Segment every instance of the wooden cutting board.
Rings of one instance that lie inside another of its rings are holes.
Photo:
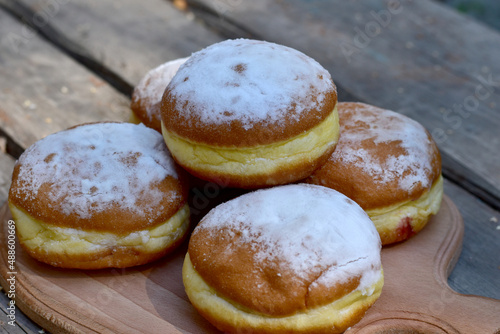
[[[214,333],[218,332],[200,316],[189,303],[182,284],[181,268],[186,248],[185,244],[176,252],[156,262],[136,268],[89,271],[56,269],[33,260],[17,244],[15,268],[15,305],[43,327],[54,333]],[[454,203],[445,196],[439,213],[433,218],[422,232],[405,242],[383,249],[382,258],[385,274],[385,283],[382,295],[361,321],[350,329],[347,333],[482,333],[500,333],[500,301],[483,297],[462,295],[451,290],[447,284],[447,278],[460,254],[464,228],[462,219]],[[0,282],[6,291],[10,289],[6,281],[11,271],[8,266],[6,241],[8,232],[8,222],[11,218],[8,207],[4,206],[0,211],[2,221],[0,259]]]

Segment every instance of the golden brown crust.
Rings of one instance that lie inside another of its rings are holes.
[[[270,124],[263,122],[256,123],[251,129],[247,129],[240,121],[233,121],[229,123],[215,124],[204,123],[200,118],[188,117],[183,113],[176,109],[176,105],[184,103],[182,101],[178,101],[171,96],[168,86],[161,104],[162,111],[161,116],[167,130],[191,141],[215,146],[228,147],[251,147],[259,145],[264,145],[287,140],[311,129],[322,122],[332,111],[335,107],[337,102],[337,94],[334,89],[325,93],[326,97],[317,109],[312,109],[301,113],[299,118],[295,117],[295,107],[289,106],[287,114],[279,124]],[[316,92],[310,92],[311,99],[315,99]]]
[[[160,118],[161,110],[161,101],[155,103],[149,99],[140,98],[137,94],[133,94],[131,102],[131,110],[140,121],[147,126],[152,128],[161,133],[161,116]],[[147,110],[150,109],[151,119],[148,115]]]
[[[402,177],[415,171],[411,168],[398,177],[388,181],[382,185],[376,180],[381,176],[368,173],[364,168],[354,163],[352,159],[343,157],[343,153],[349,149],[351,144],[342,139],[347,133],[352,134],[368,128],[368,124],[358,120],[355,125],[345,126],[354,116],[358,117],[361,113],[385,122],[389,120],[386,115],[379,115],[384,110],[372,106],[360,103],[350,103],[344,102],[338,104],[338,109],[340,125],[340,139],[334,152],[324,165],[313,173],[306,181],[310,183],[322,185],[337,190],[357,202],[363,209],[368,210],[385,207],[418,199],[434,184],[441,174],[441,157],[437,146],[428,132],[422,127],[428,141],[419,143],[423,149],[428,148],[428,155],[424,158],[430,160],[430,169],[425,172],[424,182],[416,182],[409,188],[400,187],[399,183]],[[403,157],[409,153],[400,145],[401,141],[380,142],[376,143],[372,140],[363,140],[356,143],[359,149],[370,153],[378,161],[383,163],[395,157]]]
[[[330,303],[346,295],[356,289],[359,285],[359,278],[354,277],[346,282],[328,285],[312,284],[320,277],[309,273],[306,279],[297,279],[296,275],[290,270],[288,272],[278,263],[269,264],[264,268],[255,269],[255,263],[254,258],[261,249],[250,244],[243,245],[228,252],[228,247],[241,236],[241,231],[235,230],[221,229],[215,236],[207,231],[200,232],[191,236],[188,252],[194,268],[206,282],[226,298],[257,312],[272,316],[285,316]],[[255,294],[254,286],[259,286],[259,293]],[[209,254],[211,261],[202,261]],[[227,236],[233,236],[234,240]],[[205,243],[204,240],[211,240]],[[279,273],[276,268],[280,268]]]
[[[199,313],[220,330],[226,333],[239,333],[243,332],[260,333],[343,333],[348,327],[352,326],[360,320],[364,314],[379,297],[381,293],[384,279],[382,272],[379,280],[368,288],[373,292],[366,294],[360,291],[355,291],[330,303],[288,316],[271,316],[264,314],[258,313],[228,299],[215,290],[200,276],[191,263],[189,254],[187,254],[183,265],[183,280],[188,298]]]
[[[51,185],[47,184],[40,187],[37,197],[30,200],[29,194],[22,190],[23,188],[22,183],[18,181],[18,174],[23,165],[17,164],[14,169],[12,184],[9,193],[9,200],[18,207],[21,208],[36,219],[55,226],[73,228],[103,232],[111,232],[121,236],[132,232],[149,228],[162,223],[166,221],[178,211],[187,202],[188,188],[185,174],[180,180],[169,176],[162,182],[154,187],[162,193],[168,194],[171,192],[175,193],[174,202],[163,210],[156,220],[150,221],[147,216],[135,212],[125,211],[117,205],[110,205],[107,211],[97,212],[88,218],[83,218],[74,213],[68,215],[60,211],[53,204],[49,195],[51,191]],[[146,196],[141,202],[137,203],[140,207],[149,201]],[[178,170],[183,174],[185,172]]]
[[[380,239],[371,220],[359,206],[340,193],[320,186],[303,184],[291,184],[251,192],[219,205],[207,214],[192,233],[183,267],[183,280],[188,297],[201,314],[222,331],[235,332],[244,329],[257,333],[318,332],[340,333],[357,321],[379,296],[383,285],[383,274],[380,258]]]
[[[337,102],[336,88],[329,73],[311,58],[295,50],[281,45],[260,41],[239,39],[220,42],[193,54],[167,87],[162,98],[161,117],[167,131],[193,142],[222,147],[251,147],[285,141],[313,128],[320,123],[332,112]],[[207,89],[213,86],[217,89]],[[213,115],[217,115],[215,122]]]
[[[158,191],[170,200],[164,207],[161,212],[157,210],[146,215],[141,211],[131,211],[120,207],[119,203],[110,205],[108,209],[103,211],[98,211],[87,217],[82,217],[73,212],[69,214],[61,211],[50,194],[59,187],[58,179],[42,184],[36,191],[31,187],[27,186],[30,180],[24,180],[19,177],[21,171],[29,175],[33,169],[24,166],[19,159],[14,168],[11,186],[9,192],[9,201],[36,219],[55,226],[102,232],[110,232],[119,235],[124,235],[135,231],[147,229],[165,222],[186,204],[189,190],[186,172],[177,167],[177,178],[170,175],[157,184],[151,184],[149,189]],[[139,208],[144,206],[150,202],[153,192],[149,194],[144,194],[140,200],[136,203]],[[129,158],[123,161],[124,167],[134,163],[134,152]],[[68,148],[67,154],[73,148]],[[69,128],[67,131],[77,127]],[[87,210],[91,208],[81,208]]]
[[[147,126],[161,132],[161,99],[165,89],[168,84],[177,71],[180,66],[184,63],[187,58],[179,58],[167,62],[149,71],[134,89],[131,98],[131,109],[137,120]]]

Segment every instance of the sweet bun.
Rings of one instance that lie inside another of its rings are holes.
[[[161,100],[165,89],[179,68],[188,58],[179,58],[165,63],[149,71],[134,89],[132,94],[131,103],[131,115],[130,122],[137,124],[142,123],[147,126],[161,132],[161,123],[160,110]]]
[[[186,203],[188,190],[183,180],[182,171],[178,170],[167,150],[161,134],[143,125],[110,122],[80,125],[45,137],[28,148],[20,157],[15,166],[8,201],[15,222],[20,245],[35,259],[57,267],[91,269],[111,267],[127,267],[146,263],[159,258],[178,245],[186,235],[189,225],[189,208]]]
[[[255,188],[292,182],[304,178],[323,163],[333,150],[338,139],[338,117],[336,109],[337,95],[335,86],[329,73],[314,60],[300,52],[284,46],[262,41],[239,39],[220,42],[193,54],[180,68],[165,90],[162,102],[162,132],[168,147],[175,160],[192,174],[202,179],[231,187]]]
[[[421,124],[403,115],[362,103],[338,103],[341,136],[335,151],[324,165],[313,173],[306,181],[338,190],[359,204],[370,216],[380,234],[383,246],[389,244],[405,240],[422,229],[428,221],[431,215],[436,214],[439,209],[443,192],[443,180],[441,174],[441,159],[439,151],[431,136]]]
[[[192,233],[183,267],[183,280],[186,292],[191,302],[198,311],[221,331],[232,333],[341,333],[361,319],[365,312],[379,297],[383,284],[383,275],[380,256],[381,245],[379,235],[366,213],[353,201],[336,191],[325,187],[306,184],[291,184],[253,191],[217,206],[206,215]]]

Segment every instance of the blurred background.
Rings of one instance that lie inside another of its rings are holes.
[[[472,17],[500,31],[500,1],[496,0],[439,0],[439,2],[450,6],[454,8],[460,12],[464,14]]]

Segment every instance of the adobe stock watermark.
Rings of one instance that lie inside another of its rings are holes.
[[[491,72],[484,75],[482,74],[476,76],[478,82],[474,89],[474,92],[468,95],[459,103],[453,104],[452,108],[445,109],[443,113],[443,120],[448,126],[448,128],[439,127],[432,130],[431,134],[438,145],[439,144],[444,143],[449,137],[448,133],[450,131],[458,130],[463,125],[464,121],[470,117],[475,112],[479,109],[481,102],[486,102],[495,93],[496,89],[500,89],[500,80],[496,80],[499,78],[494,78]]]
[[[428,305],[428,309],[431,315],[438,318],[444,311],[455,303],[457,298],[457,294],[450,289],[442,289],[442,291],[431,298]]]
[[[208,208],[211,204],[211,200],[215,199],[228,186],[228,181],[223,179],[209,183],[208,181],[202,186],[196,187],[192,187],[191,192],[193,193],[190,205],[190,210],[191,214],[198,215],[203,212],[204,209]]]
[[[60,12],[61,6],[70,2],[72,0],[48,0],[41,9],[32,14],[32,16],[27,18],[23,18],[25,21],[30,22],[37,28],[42,28],[49,24],[52,18]],[[7,43],[15,53],[19,54],[22,50],[37,34],[35,30],[24,23],[21,28],[17,33],[13,32],[9,32],[5,38]]]
[[[16,245],[15,226],[15,222],[9,219],[7,227],[8,228],[6,244],[7,250],[7,280],[8,285],[5,290],[8,298],[10,299],[6,309],[8,319],[7,324],[10,326],[16,326],[16,277],[17,273],[16,264]]]
[[[388,3],[386,8],[378,11],[370,11],[370,19],[361,27],[357,25],[354,29],[355,34],[351,43],[343,41],[340,44],[341,51],[348,63],[350,63],[352,57],[370,44],[372,40],[381,35],[384,29],[385,29],[391,24],[393,17],[401,13],[404,8],[401,1],[397,0],[390,0]]]

